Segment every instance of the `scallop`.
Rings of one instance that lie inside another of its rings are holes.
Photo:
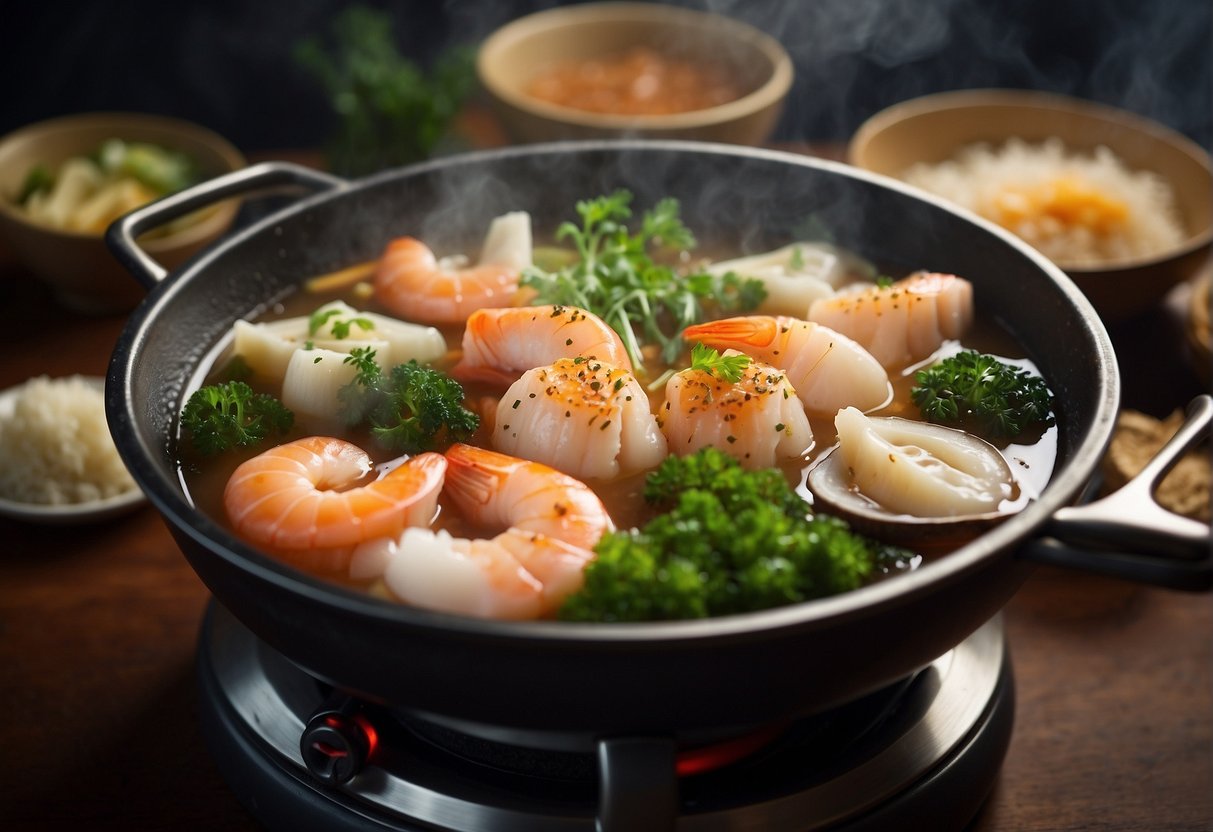
[[[703,370],[687,369],[673,375],[668,382],[658,420],[673,453],[685,456],[710,445],[738,459],[744,468],[753,469],[773,467],[781,460],[802,455],[813,445],[812,429],[802,403],[783,371],[762,362],[752,361],[735,382],[723,380]],[[726,355],[740,355],[731,349]]]
[[[547,464],[580,479],[608,479],[654,467],[667,455],[667,442],[649,408],[649,400],[642,386],[629,371],[595,359],[566,358],[528,371],[509,388],[497,406],[492,435],[495,450]]]
[[[959,338],[968,328],[973,318],[973,287],[967,280],[950,274],[920,272],[886,286],[869,288],[859,292],[842,292],[835,296],[813,301],[807,318],[852,338],[870,352],[884,368],[900,367],[928,357],[948,339]]]

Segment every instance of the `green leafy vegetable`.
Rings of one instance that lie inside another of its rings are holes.
[[[316,335],[327,323],[334,338],[340,340],[349,337],[354,326],[365,332],[373,330],[375,325],[369,318],[359,316],[343,319],[336,317],[343,314],[344,310],[337,308],[321,308],[311,314],[308,321],[309,335]]]
[[[700,343],[696,343],[692,348],[692,369],[706,372],[715,377],[727,382],[734,383],[740,380],[745,370],[750,364],[752,360],[749,356],[743,355],[723,356],[716,350]]]
[[[46,165],[39,163],[31,168],[24,179],[17,198],[17,203],[23,205],[29,200],[32,195],[40,191],[49,191],[54,185],[54,176]]]
[[[181,424],[196,449],[205,455],[214,455],[233,448],[257,444],[267,438],[272,432],[286,433],[293,424],[294,414],[271,395],[255,393],[249,385],[241,381],[230,381],[202,387],[192,394],[182,411]]]
[[[620,334],[635,369],[643,371],[642,343],[658,344],[666,364],[674,362],[683,350],[682,329],[703,319],[707,304],[724,311],[753,309],[766,295],[761,281],[741,278],[733,272],[720,276],[703,271],[680,275],[671,267],[653,261],[651,250],[687,251],[697,245],[693,233],[681,222],[678,201],[667,197],[641,216],[640,230],[631,234],[626,223],[632,216],[630,191],[618,190],[611,194],[576,203],[581,225],[566,221],[557,228],[557,240],[571,240],[579,259],[552,272],[534,266],[523,273],[522,284],[538,291],[533,303],[577,306],[595,313]]]
[[[145,142],[130,142],[115,138],[105,141],[97,151],[97,161],[103,172],[113,175],[126,175],[134,178],[155,193],[166,194],[181,190],[196,182],[201,178],[195,161],[185,153]]]
[[[1015,366],[1002,362],[996,357],[967,349],[917,373],[910,397],[928,421],[964,428],[989,439],[1017,437],[1032,426],[1049,426],[1055,421],[1051,413],[1053,397],[1043,379]]]
[[[667,510],[639,529],[607,533],[595,548],[596,558],[586,569],[584,589],[568,598],[559,613],[566,620],[623,621],[696,618],[774,607],[858,588],[878,568],[909,553],[871,542],[852,532],[842,520],[822,515],[810,517],[807,504],[795,493],[778,470],[745,471],[734,458],[710,447],[685,457],[670,456],[646,479],[645,501]]]
[[[462,406],[464,392],[460,384],[442,372],[419,364],[414,360],[396,366],[385,376],[374,360],[375,350],[368,348],[354,348],[344,361],[357,369],[354,380],[337,391],[343,415],[350,426],[369,422],[374,437],[384,448],[401,453],[416,453],[444,448],[453,442],[468,438],[479,425],[479,417]]]
[[[327,150],[329,165],[337,173],[356,176],[429,158],[449,133],[452,122],[475,87],[474,52],[462,46],[445,51],[427,73],[398,53],[390,14],[360,5],[347,8],[334,19],[331,42],[326,44],[321,38],[307,38],[295,47],[295,60],[318,80],[340,122]]]

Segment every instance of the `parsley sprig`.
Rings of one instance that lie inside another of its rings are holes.
[[[379,369],[373,348],[354,348],[343,361],[355,368],[355,378],[337,392],[343,416],[350,426],[368,422],[375,439],[384,447],[395,452],[410,453],[442,449],[453,442],[466,439],[479,427],[479,416],[463,407],[464,393],[461,385],[441,371],[421,365],[415,360],[396,365],[386,375]]]
[[[340,308],[322,308],[310,314],[308,322],[309,335],[315,336],[327,325],[332,335],[336,339],[341,340],[349,337],[354,326],[365,333],[374,330],[374,324],[370,319],[360,316],[341,318],[345,311]]]
[[[572,241],[578,260],[551,273],[535,266],[524,271],[521,283],[538,291],[533,303],[577,306],[599,315],[620,335],[635,369],[643,373],[642,344],[658,344],[664,363],[673,363],[685,347],[680,334],[684,328],[703,319],[707,305],[725,311],[754,309],[765,296],[765,289],[759,280],[741,278],[733,272],[717,276],[702,270],[680,275],[672,267],[654,261],[650,252],[657,250],[688,251],[697,244],[693,234],[682,222],[678,200],[667,197],[642,214],[639,231],[632,233],[626,223],[632,216],[632,193],[622,189],[594,199],[580,201],[575,205],[582,224],[565,221],[557,228],[556,239]]]
[[[360,175],[429,158],[452,140],[454,122],[464,103],[476,89],[475,50],[466,46],[453,46],[440,53],[427,70],[400,52],[391,12],[356,3],[343,9],[333,20],[330,31],[307,38],[296,44],[293,57],[314,78],[330,104],[337,125],[325,151],[330,169],[345,175]]]
[[[565,620],[610,621],[692,619],[775,607],[856,589],[872,575],[912,557],[909,552],[866,539],[852,531],[842,520],[819,513],[815,515],[777,469],[745,470],[737,460],[709,446],[687,456],[671,455],[645,477],[644,500],[660,512],[642,527],[606,533],[595,547],[596,558],[586,567],[584,587],[566,600],[557,614]]]
[[[212,456],[234,448],[256,445],[274,433],[284,434],[293,426],[294,416],[279,400],[268,394],[257,393],[244,381],[228,381],[202,387],[193,393],[184,407],[181,416],[182,428],[196,449],[204,455]]]
[[[1048,427],[1055,421],[1051,414],[1053,397],[1043,379],[993,356],[966,349],[916,373],[911,398],[928,421],[968,429],[988,439],[1013,438],[1035,425]]]
[[[719,379],[730,383],[734,383],[740,380],[745,370],[751,364],[751,357],[744,355],[723,356],[716,350],[701,343],[697,343],[692,347],[691,362],[691,369],[703,371]]]

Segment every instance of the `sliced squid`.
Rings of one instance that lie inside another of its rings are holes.
[[[838,441],[837,450],[846,466],[855,489],[888,511],[923,517],[948,517],[974,515],[997,511],[1003,502],[1013,498],[1014,484],[1010,467],[997,449],[980,439],[962,431],[931,424],[892,417],[869,417],[854,408],[840,410],[835,419]]]
[[[257,323],[238,321],[233,325],[233,353],[241,356],[255,373],[268,379],[282,379],[294,351],[311,346],[346,353],[357,347],[375,347],[377,363],[386,368],[414,359],[423,363],[434,361],[445,354],[447,347],[441,331],[433,327],[406,322],[372,312],[360,311],[341,301],[334,301],[319,308],[311,315]],[[319,324],[313,332],[313,322]]]
[[[480,262],[502,264],[518,271],[531,267],[533,263],[533,246],[531,217],[527,211],[515,211],[499,216],[492,221],[484,239],[480,256]]]
[[[707,270],[715,276],[733,272],[744,278],[756,279],[762,282],[768,294],[756,310],[767,314],[805,318],[812,303],[819,299],[832,297],[838,289],[857,279],[870,279],[875,272],[871,264],[833,246],[821,243],[797,242],[769,252],[711,264]]]
[[[293,352],[284,376],[281,400],[283,404],[297,415],[304,415],[330,421],[339,408],[338,391],[344,386],[353,382],[356,375],[356,368],[344,361],[348,354],[331,350],[317,348],[309,350],[299,349]]]

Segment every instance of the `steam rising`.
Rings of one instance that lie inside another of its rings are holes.
[[[667,0],[668,4],[721,13],[747,22],[778,38],[793,58],[796,80],[776,138],[845,141],[863,120],[885,107],[902,100],[937,91],[985,87],[1033,88],[1087,98],[1131,110],[1169,125],[1208,147],[1213,136],[1213,4],[1205,0],[1102,0],[1098,3],[1067,3],[1054,0],[1018,0],[1001,4],[987,0]],[[478,40],[515,16],[561,4],[551,1],[443,0],[451,31]]]
[[[1017,0],[665,0],[671,4],[718,12],[751,23],[782,41],[793,57],[797,79],[776,138],[843,141],[871,114],[897,101],[934,91],[991,86],[1040,89],[1077,95],[1128,109],[1171,125],[1207,147],[1213,139],[1213,7],[1209,0],[1101,0],[1095,3]],[[245,151],[319,146],[331,125],[326,102],[290,55],[298,39],[321,32],[345,4],[339,0],[205,4],[132,0],[118,4],[62,4],[11,3],[0,31],[0,50],[11,67],[37,67],[12,85],[0,114],[0,133],[60,113],[90,110],[134,110],[169,113],[201,122],[232,139]],[[393,15],[401,51],[425,65],[451,44],[474,45],[512,18],[564,3],[548,0],[368,0]],[[88,71],[78,71],[84,54]]]

